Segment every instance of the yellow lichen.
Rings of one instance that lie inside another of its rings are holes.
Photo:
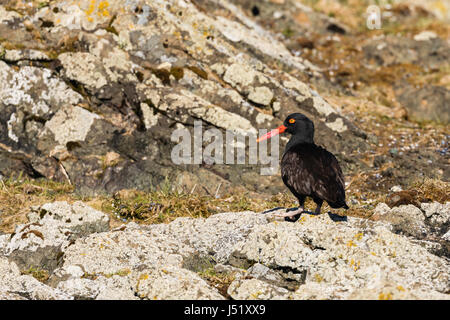
[[[315,274],[314,277],[315,281],[319,283],[323,281],[324,280],[323,276],[319,275],[320,274]]]
[[[386,294],[382,293],[379,294],[379,300],[392,300],[392,292],[391,294],[390,292]]]
[[[96,3],[96,0],[91,0],[90,4],[88,8],[85,12],[87,16],[88,15],[89,16],[90,15],[94,12]]]
[[[358,241],[362,239],[364,234],[361,232],[359,233],[358,233],[354,236]]]
[[[262,292],[260,291],[258,291],[250,295],[255,299],[258,299],[260,294],[262,294]]]
[[[349,247],[354,247],[352,246],[356,247],[356,244],[351,240],[349,240],[346,245]]]
[[[101,1],[98,7],[98,11],[99,15],[106,17],[110,16],[109,11],[106,9],[110,6],[109,5],[108,1]]]
[[[350,262],[350,267],[351,267],[355,270],[353,271],[357,271],[360,267],[360,261],[356,261],[356,263],[354,259],[353,258]]]
[[[141,276],[140,274],[139,280],[146,280],[150,277],[149,276],[148,274],[142,274]]]

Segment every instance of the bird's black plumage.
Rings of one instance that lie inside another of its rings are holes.
[[[283,181],[288,188],[298,199],[302,210],[306,197],[311,197],[318,206],[315,212],[320,213],[320,208],[324,200],[333,208],[344,208],[348,209],[345,199],[345,184],[342,171],[335,156],[323,148],[314,144],[314,125],[312,121],[302,114],[295,113],[288,116],[284,122],[285,131],[292,134],[292,136],[285,149],[281,162],[281,173]]]

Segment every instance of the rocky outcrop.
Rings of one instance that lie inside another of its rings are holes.
[[[18,226],[14,234],[0,236],[2,250],[0,288],[4,299],[222,299],[226,298],[241,299],[450,299],[450,264],[447,257],[433,254],[414,238],[394,233],[399,229],[394,222],[376,221],[330,214],[315,215],[303,214],[296,223],[275,220],[276,211],[263,213],[246,212],[217,214],[207,218],[179,218],[169,224],[141,225],[131,223],[112,229],[108,228],[105,215],[79,202],[72,205],[64,202],[44,204],[30,213],[31,224]],[[229,284],[225,291],[217,289],[204,275],[209,273],[229,276]],[[423,211],[430,217],[447,215],[446,206],[437,204],[423,204]],[[40,282],[23,271],[46,269],[48,277]],[[412,210],[408,205],[401,210]],[[48,258],[38,260],[37,255]],[[53,254],[57,247],[59,255]],[[393,211],[385,215],[396,215]]]
[[[308,61],[292,54],[270,30],[265,30],[247,17],[242,8],[229,1],[197,2],[124,0],[102,1],[61,1],[48,2],[24,12],[9,11],[0,5],[0,38],[9,40],[2,42],[0,68],[0,125],[1,159],[0,172],[4,177],[21,171],[32,177],[43,177],[74,184],[82,194],[103,191],[113,192],[125,188],[147,189],[162,183],[167,175],[179,187],[192,188],[198,181],[191,183],[201,171],[206,175],[199,190],[215,190],[220,182],[223,191],[239,186],[252,191],[281,187],[264,177],[265,182],[254,185],[253,180],[259,173],[254,165],[246,165],[247,174],[243,175],[243,169],[211,164],[207,166],[177,166],[170,160],[170,152],[175,143],[169,139],[174,128],[184,127],[192,131],[193,120],[203,120],[203,130],[214,128],[245,134],[257,134],[257,129],[278,126],[287,114],[297,111],[309,115],[320,129],[319,143],[328,145],[329,150],[342,152],[365,147],[364,134],[308,85],[309,77],[320,77],[320,70]],[[113,152],[119,159],[111,165],[105,165],[104,158]],[[285,69],[295,70],[295,75],[288,74]],[[229,177],[241,176],[239,182]],[[181,172],[186,178],[177,180]],[[338,137],[346,138],[345,145]],[[212,186],[207,182],[219,181]]]
[[[420,244],[431,252],[438,255],[450,258],[450,244],[448,241],[448,235],[450,224],[450,202],[443,204],[436,202],[431,203],[421,203],[419,207],[411,204],[405,205],[401,205],[391,208],[384,203],[378,204],[374,211],[372,219],[380,221],[385,221],[391,224],[395,232],[403,234],[414,238],[416,242]]]

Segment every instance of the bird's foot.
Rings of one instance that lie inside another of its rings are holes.
[[[274,216],[279,217],[287,218],[287,219],[291,220],[295,217],[299,215],[304,212],[304,208],[301,207],[295,210],[289,210],[291,211],[286,210],[286,212],[282,213],[278,213],[274,214]]]

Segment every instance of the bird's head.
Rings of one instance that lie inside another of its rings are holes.
[[[313,142],[314,132],[314,125],[312,121],[304,115],[299,113],[293,113],[288,116],[284,121],[283,125],[280,126],[257,139],[257,142],[263,141],[281,133],[285,132],[289,133],[298,138],[306,142]]]

